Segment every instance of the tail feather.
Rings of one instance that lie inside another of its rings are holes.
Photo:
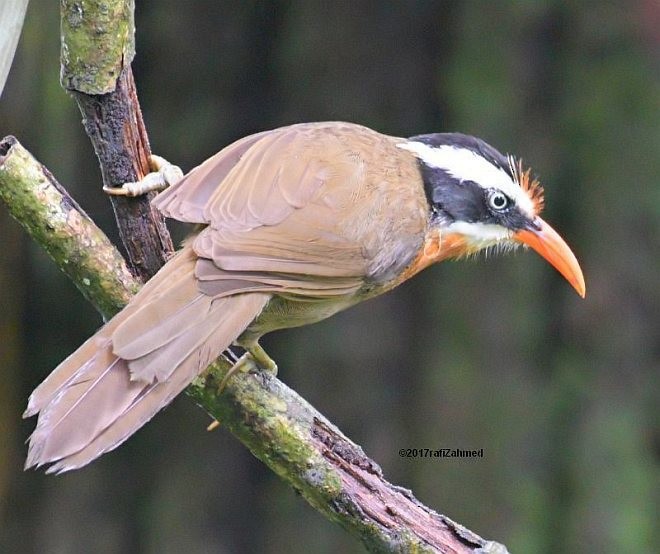
[[[92,438],[105,430],[115,420],[117,412],[122,413],[145,388],[145,383],[130,382],[126,362],[116,357],[106,367],[98,367],[96,376],[89,380],[82,376],[74,381],[57,395],[53,400],[40,414],[37,427],[30,438],[26,467],[39,466],[72,455],[84,448]]]
[[[128,361],[132,379],[165,381],[170,378],[173,371],[181,364],[198,348],[203,344],[212,333],[215,326],[220,324],[224,315],[221,307],[231,306],[231,301],[227,303],[217,302],[213,310],[210,306],[200,316],[200,320],[195,324],[191,325],[173,339],[151,350],[141,357]]]
[[[28,405],[23,415],[26,418],[35,415],[46,407],[52,400],[57,391],[63,388],[69,380],[75,377],[77,370],[93,357],[97,350],[103,349],[108,339],[119,325],[125,321],[140,308],[144,299],[152,301],[166,294],[169,287],[163,285],[186,276],[190,279],[190,272],[194,266],[196,258],[190,249],[184,249],[171,259],[163,269],[147,283],[143,287],[128,305],[102,328],[55,368],[51,373],[32,393],[28,401]]]
[[[219,343],[229,345],[234,338],[237,328],[244,328],[250,322],[245,320],[245,315],[251,313],[252,317],[261,310],[269,298],[268,294],[259,293],[238,295],[232,298],[226,307],[232,310],[211,335],[182,362],[178,366],[173,374],[167,381],[155,383],[144,388],[128,407],[116,417],[112,423],[102,432],[94,437],[86,446],[75,453],[59,460],[48,469],[49,473],[58,473],[82,467],[102,454],[119,446],[185,389],[188,384],[213,361],[218,354],[216,347]]]
[[[198,293],[193,279],[187,278],[193,284],[185,284],[181,287],[177,286],[173,292],[182,296],[168,295],[164,303],[160,298],[144,306],[137,311],[134,316],[123,322],[117,328],[112,334],[112,338],[114,353],[123,358],[131,360],[139,358],[159,348],[175,339],[206,316],[212,299]]]
[[[41,411],[50,403],[57,392],[67,387],[77,374],[73,369],[83,368],[99,349],[103,348],[108,339],[105,335],[106,330],[105,326],[95,335],[90,338],[73,353],[57,366],[45,380],[33,391],[28,400],[28,405],[23,415],[24,418],[31,417]]]
[[[31,395],[25,415],[39,414],[37,426],[30,439],[26,467],[50,464],[49,472],[60,472],[78,468],[122,443],[177,395],[223,351],[227,349],[261,311],[270,298],[268,293],[250,292],[214,299],[199,293],[193,273],[194,258],[189,254],[179,255],[151,280],[127,307],[62,363]],[[137,334],[135,339],[128,330]]]

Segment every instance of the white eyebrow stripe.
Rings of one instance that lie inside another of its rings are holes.
[[[484,158],[473,151],[468,149],[449,145],[444,145],[433,147],[415,140],[397,144],[397,147],[411,151],[428,166],[442,169],[460,181],[473,181],[484,189],[497,188],[513,199],[520,208],[529,214],[533,214],[533,204],[528,196],[517,183],[513,181],[506,171],[494,165]]]

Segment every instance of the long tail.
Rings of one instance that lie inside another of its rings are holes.
[[[53,463],[47,471],[58,473],[82,467],[104,453],[120,445],[164,407],[237,338],[262,309],[270,297],[268,293],[241,293],[216,299],[199,293],[194,276],[195,259],[189,249],[184,249],[155,276],[126,307],[55,369],[31,395],[24,418],[39,413],[37,427],[30,438],[26,468]]]

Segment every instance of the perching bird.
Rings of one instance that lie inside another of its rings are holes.
[[[30,397],[25,416],[40,415],[30,442],[26,468],[52,463],[49,473],[79,468],[122,443],[163,408],[222,352],[234,344],[242,346],[263,368],[276,368],[256,341],[270,331],[317,322],[359,302],[388,291],[431,264],[449,258],[457,258],[491,247],[508,249],[517,244],[529,245],[550,263],[584,296],[584,278],[574,255],[557,233],[538,216],[543,206],[542,188],[514,157],[506,157],[480,139],[457,133],[420,135],[407,139],[387,136],[355,124],[332,122],[294,125],[249,136],[223,149],[155,198],[154,205],[167,217],[204,226],[142,289],[128,305],[52,372]]]

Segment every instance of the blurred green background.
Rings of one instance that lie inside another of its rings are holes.
[[[546,217],[573,247],[588,280],[584,301],[535,253],[438,265],[391,293],[314,326],[270,335],[264,344],[279,364],[281,378],[316,406],[378,461],[391,481],[413,489],[420,500],[517,553],[654,552],[660,539],[657,521],[659,483],[660,255],[660,12],[657,1],[345,1],[237,2],[163,0],[137,3],[137,52],[134,69],[153,150],[188,170],[231,141],[255,131],[300,121],[349,120],[398,136],[453,130],[479,135],[503,151],[516,153],[537,171],[546,187]],[[28,394],[52,368],[100,325],[100,318],[0,206],[0,552],[51,553],[362,552],[360,544],[320,516],[224,430],[207,433],[208,417],[183,396],[126,444],[81,471],[56,477],[21,470],[33,421],[20,420]],[[0,135],[15,134],[59,179],[113,238],[117,238],[108,200],[101,194],[99,169],[74,103],[59,86],[59,27],[57,2],[31,1],[26,25],[0,106]],[[483,460],[403,459],[399,448],[484,448]]]

